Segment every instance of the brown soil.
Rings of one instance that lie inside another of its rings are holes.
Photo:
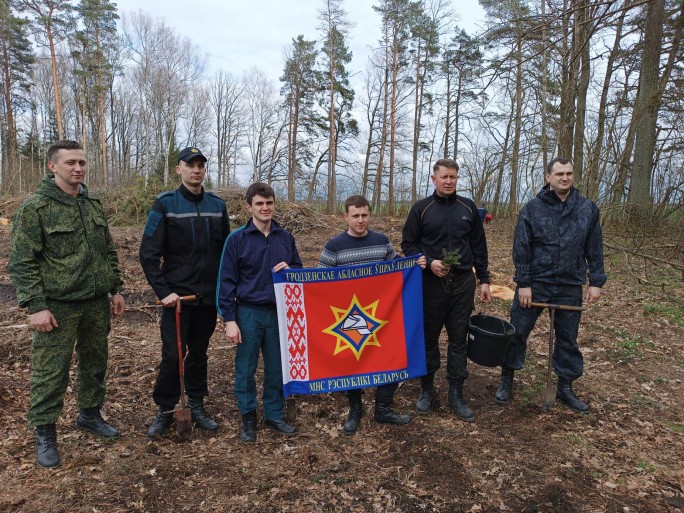
[[[365,416],[358,434],[346,438],[340,429],[346,417],[346,399],[340,394],[297,397],[297,436],[287,439],[260,428],[256,444],[242,444],[238,437],[239,415],[232,392],[234,350],[217,330],[209,350],[210,394],[207,407],[222,426],[217,434],[195,431],[191,443],[179,443],[174,429],[154,444],[144,434],[156,411],[151,396],[160,352],[158,314],[136,258],[141,229],[114,229],[127,285],[127,312],[112,323],[107,403],[103,414],[123,431],[120,440],[105,443],[75,429],[75,391],[70,387],[57,431],[62,466],[49,471],[34,464],[33,433],[24,419],[28,404],[31,334],[25,313],[18,309],[6,268],[9,245],[9,226],[0,228],[0,469],[0,512],[163,512],[167,511],[296,512],[635,512],[669,512],[684,509],[684,424],[682,420],[684,367],[684,329],[664,317],[644,315],[644,304],[683,303],[681,276],[671,275],[666,289],[638,285],[620,266],[620,258],[607,258],[610,279],[600,304],[584,315],[579,339],[585,356],[585,375],[576,385],[577,393],[591,404],[591,414],[581,416],[560,405],[548,413],[540,407],[540,395],[545,385],[547,320],[541,320],[530,341],[526,368],[517,374],[514,401],[505,408],[494,403],[499,371],[470,363],[465,398],[477,414],[474,424],[461,423],[446,407],[446,385],[442,369],[438,375],[440,403],[435,411],[402,427],[381,426],[372,420],[371,393],[365,394]],[[495,283],[511,287],[510,230],[496,224],[487,227]],[[298,233],[298,245],[306,265],[314,265],[325,240],[343,228],[340,220],[324,219],[313,233]],[[412,413],[419,386],[415,381],[404,383],[395,397],[400,412]],[[382,219],[373,226],[389,235],[398,248],[402,220]],[[505,318],[511,302],[496,299],[491,306],[476,307]]]

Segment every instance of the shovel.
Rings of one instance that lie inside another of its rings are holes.
[[[542,405],[545,410],[549,411],[554,407],[556,398],[556,391],[552,384],[552,357],[554,346],[554,329],[555,311],[558,309],[562,310],[581,311],[585,310],[585,307],[581,307],[569,305],[561,305],[535,302],[531,302],[529,306],[539,308],[548,308],[550,317],[549,344],[547,375],[547,382],[546,387],[542,393]]]
[[[192,432],[192,423],[191,412],[188,406],[185,394],[184,381],[184,362],[182,349],[181,328],[180,314],[181,312],[181,305],[183,301],[192,301],[197,299],[197,295],[181,296],[176,303],[175,314],[176,325],[177,345],[179,364],[180,394],[181,407],[174,410],[174,418],[176,422],[177,433],[181,441],[187,441],[191,440]],[[162,304],[158,300],[156,304]]]

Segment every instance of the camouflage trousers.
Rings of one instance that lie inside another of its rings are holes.
[[[96,407],[103,404],[105,396],[105,376],[107,367],[108,351],[107,337],[111,326],[110,299],[106,297],[76,303],[48,301],[48,306],[56,320],[59,327],[47,333],[35,332],[32,347],[32,364],[30,397],[31,403],[27,417],[32,426],[56,423],[63,408],[64,397],[69,381],[69,373],[74,347],[78,356],[77,377],[78,407],[83,408]]]

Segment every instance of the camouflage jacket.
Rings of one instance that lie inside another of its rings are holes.
[[[36,193],[24,201],[13,220],[11,257],[8,268],[11,277],[16,286],[19,306],[28,308],[28,313],[34,313],[48,308],[46,300],[79,301],[102,297],[110,293],[115,294],[123,290],[116,251],[100,201],[89,196],[86,185],[75,198],[61,190],[50,175],[43,178]]]

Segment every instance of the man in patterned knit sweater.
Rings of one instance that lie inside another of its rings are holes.
[[[370,204],[364,196],[355,195],[348,198],[345,202],[345,211],[344,218],[348,225],[348,230],[334,237],[327,242],[320,257],[319,267],[335,267],[378,262],[396,258],[397,254],[389,240],[385,235],[368,229],[370,214]],[[374,418],[376,422],[394,424],[408,424],[412,420],[410,416],[399,414],[392,409],[393,397],[398,386],[397,382],[377,387],[376,390]],[[353,435],[357,430],[363,413],[361,389],[355,389],[347,392],[350,408],[348,418],[343,427],[343,432],[348,435]],[[426,260],[423,255],[416,261],[424,269]]]

